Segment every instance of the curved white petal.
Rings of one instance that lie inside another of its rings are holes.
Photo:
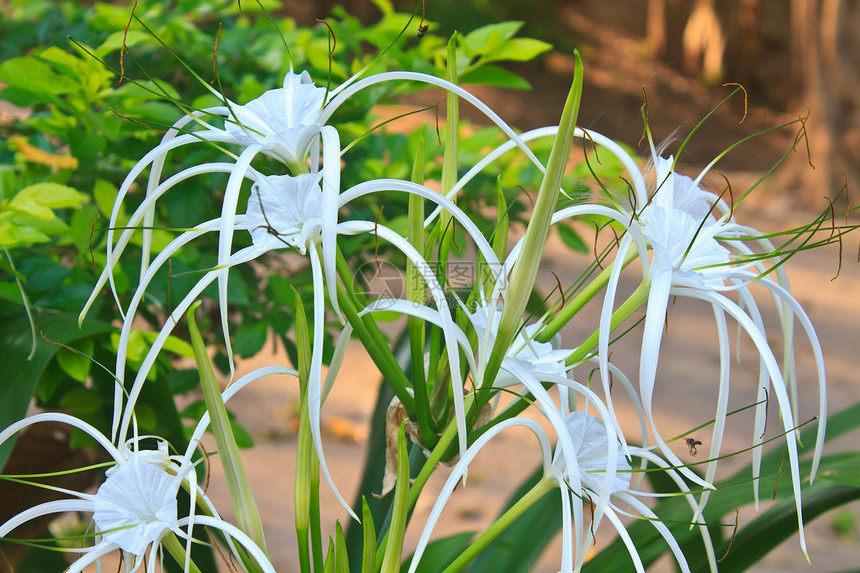
[[[233,525],[223,520],[204,515],[197,515],[194,519],[197,524],[214,528],[220,530],[228,536],[238,541],[255,560],[262,570],[267,573],[276,573],[274,568],[265,553],[242,531]],[[179,520],[179,525],[185,525],[187,521],[187,517]]]
[[[312,437],[322,471],[326,480],[338,501],[356,522],[360,522],[359,518],[349,505],[336,486],[327,465],[321,441],[320,428],[320,422],[322,374],[321,375],[323,344],[325,328],[324,318],[325,304],[325,293],[323,283],[323,268],[316,249],[313,245],[309,250],[312,271],[313,283],[314,310],[313,317],[313,336],[310,375],[309,373],[308,408]]]
[[[68,414],[55,412],[41,413],[35,414],[12,424],[0,431],[0,444],[2,444],[20,430],[33,424],[45,421],[51,421],[64,423],[82,430],[100,444],[111,457],[116,461],[120,461],[123,457],[119,450],[104,435],[91,425],[86,422]]]
[[[721,295],[714,293],[695,291],[688,295],[717,305],[734,318],[750,337],[758,349],[761,359],[765,362],[778,403],[786,438],[786,446],[788,450],[792,480],[798,518],[799,539],[802,551],[807,554],[806,542],[803,525],[799,470],[796,435],[797,430],[793,425],[793,418],[791,404],[777,363],[773,355],[766,338],[746,313],[732,301]]]
[[[462,454],[460,459],[452,470],[436,500],[421,534],[411,561],[408,573],[414,573],[419,563],[434,528],[450,496],[472,461],[479,451],[494,437],[503,430],[513,426],[522,426],[532,431],[538,440],[546,473],[548,469],[548,462],[551,458],[551,449],[548,436],[538,422],[527,418],[514,418],[499,423],[477,438],[473,444]]]
[[[231,343],[229,333],[228,306],[228,293],[229,263],[232,253],[232,240],[236,222],[238,200],[241,186],[246,177],[251,162],[263,146],[257,145],[251,145],[243,151],[236,163],[235,168],[230,174],[225,190],[220,221],[218,253],[218,264],[221,268],[218,272],[219,305],[220,309],[222,328],[231,379],[235,369]]]
[[[206,273],[195,285],[166,319],[164,325],[151,346],[139,369],[128,395],[127,402],[119,428],[118,439],[122,441],[126,437],[133,415],[133,409],[148,373],[154,364],[164,344],[175,326],[181,319],[190,306],[202,292],[205,288],[220,276],[221,270],[217,268]],[[261,256],[265,251],[253,246],[249,246],[235,253],[228,262],[228,266],[242,264]]]
[[[322,242],[323,264],[330,301],[335,312],[341,322],[345,322],[337,300],[336,242],[338,211],[338,197],[340,190],[340,144],[338,132],[332,126],[324,126],[322,130],[323,160],[322,227]]]
[[[19,526],[33,519],[52,514],[68,512],[85,512],[92,511],[93,503],[88,499],[63,499],[42,503],[27,509],[12,517],[0,526],[0,538],[4,538],[12,531]]]

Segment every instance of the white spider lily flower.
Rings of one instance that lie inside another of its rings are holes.
[[[254,245],[267,251],[278,249],[287,246],[293,247],[302,254],[306,254],[308,246],[320,242],[322,221],[320,216],[323,196],[319,183],[320,174],[303,174],[296,176],[270,176],[258,179],[252,186],[245,216],[241,225],[250,232]]]
[[[193,488],[198,486],[189,482],[188,474],[177,473],[180,466],[168,457],[166,442],[160,441],[157,450],[139,450],[134,439],[118,448],[92,426],[74,417],[60,413],[46,413],[32,416],[8,427],[0,435],[0,444],[24,427],[43,421],[56,421],[74,426],[93,437],[117,463],[105,473],[107,478],[94,494],[71,491],[64,488],[45,486],[76,498],[43,503],[23,511],[0,526],[0,537],[4,537],[21,524],[42,516],[72,511],[93,513],[97,543],[83,551],[83,555],[70,566],[69,572],[76,573],[110,553],[119,550],[132,557],[133,570],[137,570],[147,557],[151,563],[156,561],[162,538],[170,532],[185,537],[181,530],[177,512],[177,494],[183,482]]]
[[[599,417],[589,415],[583,411],[574,411],[565,416],[565,421],[575,450],[582,487],[593,492],[600,490],[603,481],[602,477],[610,463],[607,457],[608,445],[608,434],[603,422]],[[612,463],[615,467],[615,474],[608,490],[609,495],[629,489],[631,481],[632,469],[622,451],[618,450]],[[567,480],[566,467],[555,470],[562,472]]]
[[[300,74],[290,72],[285,75],[283,87],[266,91],[259,97],[243,105],[232,103],[227,107],[230,115],[225,122],[225,131],[233,137],[235,142],[248,146],[259,143],[267,152],[291,167],[303,162],[315,137],[320,131],[320,119],[327,90],[315,86],[307,70]]]
[[[826,410],[826,388],[820,344],[804,312],[790,294],[784,272],[780,268],[775,272],[778,282],[762,279],[779,261],[779,257],[747,259],[754,251],[745,243],[756,242],[768,253],[775,249],[759,232],[735,223],[730,208],[722,200],[698,187],[704,171],[694,180],[674,172],[672,158],[664,159],[654,153],[653,193],[640,186],[642,179],[634,180],[635,203],[624,226],[629,230],[619,245],[616,261],[624,260],[635,241],[642,260],[645,280],[635,295],[639,305],[647,303],[640,363],[639,383],[642,406],[651,424],[656,444],[662,453],[686,478],[707,488],[712,487],[726,421],[729,390],[728,358],[730,350],[725,331],[726,314],[731,316],[756,345],[762,369],[759,396],[763,399],[756,412],[753,445],[762,444],[768,386],[772,386],[785,431],[798,516],[801,549],[806,553],[801,513],[801,501],[796,436],[796,406],[789,397],[786,386],[795,383],[793,352],[793,322],[796,317],[803,324],[818,366],[820,403],[819,408],[820,423],[812,470],[814,477],[823,444]],[[690,472],[664,441],[652,418],[654,385],[669,299],[675,295],[705,300],[712,304],[719,335],[722,364],[715,422],[711,444],[711,460],[703,479]],[[775,301],[783,332],[785,360],[782,370],[774,355],[757,304],[749,290],[751,283],[759,283],[769,290]],[[615,265],[607,285],[600,323],[598,354],[604,388],[608,393],[609,379],[606,367],[613,309],[622,265]],[[761,452],[757,447],[753,453],[753,474],[756,497]],[[642,255],[641,242],[646,242],[652,249],[650,261]],[[726,295],[736,291],[740,305]],[[700,504],[700,512],[709,496],[705,491]]]
[[[320,207],[322,264],[329,289],[329,299],[336,314],[341,316],[336,294],[336,244],[338,208],[349,201],[339,200],[341,151],[338,133],[333,127],[324,125],[332,113],[356,91],[380,82],[393,81],[419,81],[451,90],[486,114],[540,168],[540,162],[518,135],[487,106],[470,93],[452,83],[424,74],[401,72],[380,74],[355,82],[364,70],[334,91],[325,107],[315,111],[324,100],[305,74],[287,73],[283,87],[264,95],[245,106],[225,105],[194,112],[180,119],[167,132],[159,145],[146,154],[131,170],[119,188],[108,226],[106,265],[80,316],[81,322],[105,284],[109,284],[125,323],[130,324],[141,297],[136,297],[127,314],[122,310],[113,277],[113,270],[138,226],[142,224],[141,291],[153,276],[149,271],[151,264],[166,262],[166,256],[150,260],[152,230],[155,225],[155,205],[161,196],[181,181],[206,173],[229,173],[220,218],[203,223],[174,240],[163,252],[171,253],[201,234],[213,231],[219,232],[218,267],[206,274],[186,298],[199,295],[205,285],[217,279],[223,332],[231,373],[234,367],[229,331],[227,289],[229,268],[259,256],[260,242],[251,249],[232,253],[232,240],[235,229],[242,228],[243,215],[237,215],[239,192],[244,179],[259,180],[261,176],[249,164],[259,153],[285,161],[293,150],[310,153],[309,166],[303,157],[290,167],[293,173],[308,170],[322,174],[322,203]],[[234,161],[202,164],[175,174],[162,181],[162,175],[167,157],[173,150],[203,141],[218,145],[238,145],[244,150],[237,156],[225,150]],[[128,194],[137,179],[149,166],[150,170],[144,201],[135,209],[124,230],[116,236],[117,219]],[[276,243],[278,230],[258,220],[257,236],[270,232],[265,244]],[[118,383],[115,395],[115,425],[120,418],[124,392]],[[319,132],[322,156],[311,139],[310,149],[306,149],[305,140],[314,132]],[[219,127],[206,119],[211,117],[222,118],[225,127]],[[117,375],[121,378],[124,370],[117,368]]]
[[[539,321],[522,328],[508,350],[502,364],[500,371],[493,384],[496,388],[507,387],[521,383],[511,372],[511,365],[530,371],[536,376],[548,375],[565,376],[567,369],[564,362],[572,351],[557,348],[561,342],[560,336],[556,336],[549,342],[539,342],[533,339],[543,326],[543,322]],[[491,351],[494,345],[501,318],[501,304],[494,307],[486,302],[476,306],[475,312],[469,313],[468,317],[478,337],[478,363],[486,363],[479,357],[485,353]]]
[[[363,70],[332,91],[325,107],[325,90],[314,86],[306,72],[285,74],[284,87],[271,90],[244,106],[225,101],[228,105],[211,107],[191,113],[180,119],[167,131],[160,144],[145,155],[131,170],[119,189],[110,218],[107,236],[107,263],[91,296],[81,313],[81,321],[104,285],[108,282],[122,314],[112,272],[134,230],[131,221],[116,242],[114,233],[121,208],[133,184],[146,168],[151,166],[146,190],[147,198],[154,194],[161,195],[174,185],[162,186],[162,174],[168,153],[187,145],[203,142],[241,146],[243,150],[239,156],[228,153],[234,161],[222,212],[224,226],[234,222],[239,185],[250,169],[250,161],[259,153],[287,163],[294,175],[308,171],[327,171],[323,209],[323,253],[328,281],[333,282],[335,269],[334,228],[337,223],[336,199],[339,188],[340,147],[336,130],[325,124],[334,112],[356,92],[378,83],[396,81],[415,81],[447,89],[472,104],[493,122],[540,168],[541,163],[516,132],[489,107],[460,86],[428,74],[408,72],[388,72],[357,79],[367,70]],[[140,216],[131,218],[143,223],[141,276],[149,264],[155,202],[144,201],[138,209]],[[219,242],[219,265],[225,265],[232,243],[232,229],[223,228]],[[224,171],[221,163],[203,164],[193,174]],[[314,147],[315,136],[320,134],[323,164],[318,164],[319,155]],[[219,280],[220,296],[226,298],[226,273]],[[214,117],[225,123],[222,129],[205,120]],[[337,300],[332,298],[332,306],[338,311]],[[195,124],[199,129],[189,130]]]
[[[682,571],[688,572],[689,568],[678,544],[664,523],[637,498],[643,493],[631,489],[631,466],[621,450],[613,423],[607,419],[591,415],[584,411],[573,411],[564,416],[564,425],[552,424],[560,442],[553,453],[550,447],[550,437],[538,422],[529,418],[514,418],[500,422],[479,437],[455,466],[438,497],[424,527],[410,565],[409,573],[416,570],[437,521],[461,477],[478,453],[494,436],[513,425],[528,428],[538,440],[543,462],[544,477],[525,497],[534,502],[556,486],[561,492],[562,532],[562,559],[560,571],[566,573],[581,570],[587,553],[585,549],[594,542],[593,534],[605,514],[627,546],[637,572],[645,569],[620,517],[630,515],[630,507],[655,526],[671,549]],[[631,448],[632,454],[666,468],[667,474],[679,485],[694,512],[697,506],[682,478],[661,459],[645,448]],[[472,544],[480,550],[493,539],[525,509],[521,503],[499,519]],[[567,387],[585,397],[588,405],[594,407],[604,416],[610,413],[590,390],[569,380]],[[716,570],[716,561],[707,527],[700,525],[712,572]],[[585,528],[583,507],[586,499],[596,507],[592,524]],[[561,446],[563,439],[571,443],[575,456],[566,455]],[[554,413],[564,415],[564,407]],[[541,413],[549,413],[541,407]]]
[[[116,464],[105,472],[106,478],[94,495],[55,487],[45,486],[76,498],[46,502],[25,510],[0,525],[0,537],[4,537],[19,525],[42,516],[73,511],[92,513],[97,544],[83,550],[83,555],[66,571],[76,573],[110,553],[119,550],[134,557],[132,570],[137,570],[146,558],[149,562],[149,571],[154,571],[162,539],[171,532],[186,541],[184,570],[189,572],[192,529],[197,524],[221,530],[232,553],[237,555],[234,540],[238,541],[266,573],[274,573],[274,569],[263,551],[244,533],[222,519],[214,506],[198,483],[193,455],[202,436],[209,424],[208,412],[199,420],[184,455],[169,455],[167,442],[157,437],[157,449],[140,449],[138,445],[144,437],[132,438],[118,447],[91,425],[68,414],[51,412],[33,415],[7,427],[0,434],[0,445],[27,426],[46,421],[65,423],[86,433],[102,446]],[[276,374],[299,375],[294,370],[281,367],[265,367],[243,376],[222,393],[222,399],[226,402],[248,384],[265,376]],[[180,487],[186,489],[190,495],[189,515],[179,519],[177,497]],[[206,515],[196,514],[197,505],[205,509]]]
[[[123,551],[139,556],[143,554],[147,546],[158,542],[167,531],[178,530],[177,501],[179,482],[176,477],[166,472],[164,467],[153,463],[139,455],[132,454],[130,459],[106,471],[106,480],[98,489],[93,499],[93,520],[104,541],[116,544]]]

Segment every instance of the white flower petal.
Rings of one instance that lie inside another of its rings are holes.
[[[175,530],[178,526],[176,497],[181,480],[170,474],[161,466],[147,462],[139,457],[133,458],[116,466],[98,490],[93,500],[93,518],[104,540],[114,543],[122,549],[136,556],[142,555],[148,545],[159,541],[166,530]]]
[[[225,130],[238,143],[249,146],[259,144],[265,151],[290,165],[300,162],[306,153],[314,137],[319,133],[321,116],[326,90],[315,86],[307,72],[296,74],[288,72],[284,80],[284,87],[270,90],[244,105],[230,104],[233,116],[226,121]]]

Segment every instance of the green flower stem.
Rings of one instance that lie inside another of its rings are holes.
[[[455,420],[451,420],[423,465],[417,476],[412,480],[408,495],[407,506],[411,512],[414,507],[423,488],[448,450],[456,447],[457,429]],[[379,547],[385,547],[388,541],[390,529],[383,537],[379,543]],[[381,555],[377,554],[377,561],[373,570],[379,570],[381,563]],[[470,395],[467,399],[467,412],[471,401]]]
[[[211,428],[215,438],[220,458],[233,505],[238,527],[248,535],[264,553],[267,553],[261,519],[243,466],[227,412],[213,368],[194,317],[194,312],[201,303],[197,302],[189,309],[187,316],[189,335],[197,364],[205,403],[211,419]]]
[[[311,482],[312,468],[317,462],[312,443],[307,404],[307,400],[303,400],[297,443],[296,468],[296,476],[294,490],[294,508],[299,556],[300,572],[305,573],[311,573],[310,563],[309,530],[311,514]]]
[[[536,342],[548,342],[591,300],[605,287],[609,280],[613,268],[616,262],[605,269],[596,277],[575,297],[568,302],[540,331],[535,337]],[[631,250],[623,263],[624,268],[638,257],[638,251]]]
[[[631,295],[613,314],[610,323],[610,330],[614,330],[618,325],[631,316],[640,308],[647,303],[650,286],[650,281],[643,281]],[[579,364],[590,355],[597,346],[600,330],[596,329],[565,361],[566,366],[571,366]]]
[[[323,571],[323,555],[321,525],[321,518],[319,488],[320,479],[318,462],[311,466],[311,484],[310,488],[311,502],[310,506],[311,510],[310,522],[311,536],[311,544],[314,567],[314,571]],[[314,451],[314,459],[316,460],[316,454]]]
[[[314,492],[318,492],[318,460],[313,446],[308,407],[308,389],[312,358],[312,351],[307,318],[301,298],[295,288],[290,287],[295,303],[296,318],[295,326],[301,406],[300,424],[298,432],[294,492],[294,509],[300,568],[301,573],[311,573],[310,558],[309,535]],[[317,474],[316,489],[313,482],[314,473]],[[318,504],[318,495],[315,502]]]
[[[161,539],[161,544],[170,554],[179,565],[184,567],[185,563],[186,555],[185,547],[179,540],[173,532],[170,532]],[[186,573],[201,573],[200,570],[193,561],[190,561]]]
[[[454,573],[461,570],[492,542],[498,536],[529,508],[558,485],[552,480],[544,478],[522,497],[507,511],[498,519],[444,570],[443,573]]]
[[[451,190],[456,183],[458,172],[459,97],[449,90],[446,97],[446,122],[445,145],[443,160],[440,192],[444,197]],[[440,284],[445,285],[445,278],[448,255],[454,235],[453,218],[447,211],[443,209],[438,222],[441,233],[439,248],[439,262],[438,277]],[[447,45],[447,80],[453,84],[458,84],[458,75],[456,55],[456,44],[458,33],[454,32]]]
[[[405,434],[405,420],[398,429],[398,467],[394,498],[391,524],[388,530],[388,538],[381,569],[381,573],[399,573],[401,564],[404,538],[410,507],[408,500],[410,487],[409,478],[409,458],[407,450]]]
[[[338,287],[338,301],[345,316],[383,376],[406,410],[409,416],[414,419],[415,413],[415,401],[413,397],[407,390],[410,384],[389,347],[385,337],[371,316],[359,317],[353,296],[355,286],[351,271],[341,253],[338,251],[337,267],[338,273],[346,288]]]
[[[430,403],[425,375],[423,358],[426,344],[424,321],[417,317],[409,316],[407,320],[410,346],[412,383],[416,405],[416,412],[419,435],[422,443],[432,443],[434,439]],[[425,246],[424,221],[424,199],[417,194],[410,194],[408,206],[408,241],[419,253],[423,253]],[[426,290],[422,276],[411,260],[407,259],[406,274],[406,299],[420,305],[425,304]],[[411,181],[423,185],[424,176],[425,138],[421,136],[413,167]]]
[[[481,384],[482,389],[491,388],[509,347],[522,323],[522,316],[533,289],[543,250],[549,234],[550,226],[570,152],[581,99],[583,79],[583,69],[579,53],[574,50],[575,66],[574,77],[559,124],[559,129],[553,145],[533,212],[524,237],[522,252],[512,271],[510,283],[505,295],[505,302],[495,340]]]

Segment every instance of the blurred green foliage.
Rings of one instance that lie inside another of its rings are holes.
[[[206,81],[232,101],[245,102],[280,84],[287,69],[308,70],[318,85],[336,86],[381,54],[368,73],[399,69],[444,76],[447,40],[432,31],[417,39],[418,20],[408,13],[397,12],[388,0],[375,0],[382,17],[370,26],[336,7],[324,23],[302,28],[290,17],[271,18],[256,2],[231,0],[154,2],[124,3],[83,4],[69,0],[11,0],[0,7],[0,98],[25,110],[0,126],[0,286],[0,336],[9,342],[6,353],[30,354],[34,343],[39,352],[16,387],[0,386],[0,428],[23,416],[31,395],[41,407],[66,409],[106,432],[110,425],[117,337],[109,327],[120,314],[108,293],[89,312],[90,331],[72,327],[104,264],[105,230],[117,191],[130,168],[158,142],[163,132],[187,110],[218,104]],[[273,259],[262,287],[255,267],[236,268],[230,283],[233,347],[240,358],[257,354],[274,333],[293,358],[297,352],[289,331],[293,322],[291,284],[306,294],[311,275],[303,265],[288,272]],[[372,108],[420,89],[416,84],[397,82],[362,90],[331,119],[344,138],[362,138],[344,155],[343,188],[369,178],[408,176],[421,133],[409,135],[368,129],[379,122]],[[482,27],[459,38],[458,63],[465,81],[528,89],[528,83],[498,64],[507,61],[528,61],[550,48],[545,42],[516,36],[523,23],[509,22]],[[215,241],[183,249],[151,284],[141,314],[147,323],[132,337],[126,381],[132,378],[165,316],[197,280],[197,274],[216,264]],[[214,174],[180,184],[163,198],[158,216],[165,226],[155,230],[154,251],[164,246],[181,230],[210,218],[218,208],[226,176]],[[194,372],[175,372],[168,354],[161,356],[137,412],[141,433],[159,434],[181,444],[182,424],[170,397],[195,387]],[[514,221],[522,220],[523,202],[515,201],[522,189],[535,188],[539,173],[522,159],[506,158],[464,190],[461,201],[477,214],[496,200],[496,179],[500,174]],[[460,161],[464,167],[502,140],[497,129],[470,129],[464,122]],[[209,160],[219,152],[203,144],[169,157],[168,170],[175,171]],[[119,294],[138,281],[139,268],[131,251],[114,272]],[[391,193],[379,220],[396,228],[406,211],[406,199]],[[364,260],[374,249],[372,237],[343,243],[344,255],[352,261]],[[217,332],[218,309],[211,299],[204,304],[203,332]],[[381,210],[378,197],[356,204],[354,215],[375,218]],[[224,343],[211,334],[209,342],[221,349],[214,362],[225,368]],[[428,161],[428,179],[441,178],[441,161]],[[84,357],[39,338],[40,330],[45,338],[75,347]],[[168,348],[174,357],[188,354],[177,339]],[[423,135],[430,141],[436,140],[437,125],[428,125]],[[261,160],[254,168],[267,173],[275,167]],[[12,445],[0,449],[0,467]],[[495,222],[482,221],[489,237]],[[261,6],[275,10],[279,4],[270,0]],[[182,414],[195,417],[200,409],[190,408]],[[120,226],[130,214],[120,212]],[[536,145],[539,156],[549,152]],[[87,441],[77,435],[75,446]]]

